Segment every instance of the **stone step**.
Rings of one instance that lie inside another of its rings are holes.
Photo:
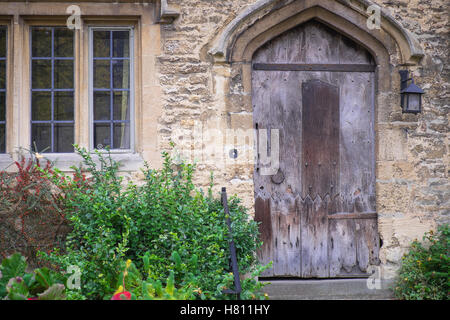
[[[391,288],[394,282],[385,280],[376,288],[370,289],[367,283],[367,279],[361,278],[357,279],[331,279],[309,280],[269,280],[259,279],[263,282],[271,282],[263,288],[263,292],[268,293],[270,300],[392,300],[394,297]]]

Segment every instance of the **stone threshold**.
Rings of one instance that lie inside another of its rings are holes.
[[[271,283],[264,287],[262,291],[268,293],[270,300],[394,300],[394,295],[390,288],[395,283],[391,280],[382,280],[378,288],[370,289],[367,283],[369,279],[365,278],[337,279],[304,279],[295,280],[289,279],[275,280],[271,279],[267,280],[263,278],[259,282],[267,282]]]

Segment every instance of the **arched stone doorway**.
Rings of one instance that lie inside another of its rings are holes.
[[[260,256],[264,262],[273,261],[275,266],[266,272],[266,276],[316,277],[365,276],[369,265],[378,263],[379,240],[377,226],[375,175],[375,165],[378,155],[378,126],[387,108],[395,108],[396,88],[396,67],[416,64],[423,55],[417,41],[391,18],[383,12],[380,30],[368,30],[366,9],[372,2],[361,0],[352,3],[322,0],[300,1],[260,0],[233,20],[217,37],[211,51],[216,66],[229,64],[232,74],[240,74],[244,94],[240,100],[228,99],[228,109],[236,111],[236,102],[243,103],[242,110],[253,113],[253,124],[259,128],[282,127],[280,149],[281,173],[267,177],[258,177],[256,163],[254,177],[255,199],[255,218],[260,221],[264,246]],[[312,35],[304,28],[315,28],[316,37],[307,41],[310,46],[309,60],[303,60],[296,52],[295,46],[306,52],[301,34]],[[337,51],[332,48],[343,48],[344,57]],[[286,110],[278,114],[272,110]],[[308,150],[307,146],[313,146],[315,150]]]

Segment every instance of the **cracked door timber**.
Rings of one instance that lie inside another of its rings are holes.
[[[261,130],[256,144],[258,159],[255,165],[254,177],[255,195],[255,220],[260,222],[260,232],[263,245],[258,254],[263,264],[272,261],[273,265],[262,275],[268,277],[291,277],[312,278],[355,277],[368,276],[368,266],[378,264],[379,240],[375,202],[374,93],[375,65],[371,56],[364,48],[317,21],[310,21],[286,32],[263,45],[253,56],[252,87],[253,116],[255,129],[279,130],[279,170],[266,175],[260,153],[275,149],[269,136],[266,148],[261,148]]]

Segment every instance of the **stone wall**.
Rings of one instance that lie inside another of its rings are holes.
[[[440,224],[449,222],[450,200],[450,185],[448,180],[449,160],[449,55],[448,20],[449,2],[444,0],[397,0],[389,1],[377,0],[376,3],[389,12],[394,19],[417,37],[425,54],[419,65],[410,67],[417,84],[425,90],[422,113],[418,115],[402,114],[399,104],[399,76],[393,74],[392,93],[389,97],[378,97],[381,107],[377,119],[378,140],[376,169],[377,179],[377,209],[379,216],[379,229],[383,244],[380,254],[385,277],[391,277],[398,266],[402,255],[412,240]],[[253,141],[251,136],[247,141],[247,148],[242,148],[239,142],[219,136],[228,129],[252,130],[252,111],[248,102],[251,97],[243,88],[245,80],[239,67],[215,63],[208,53],[216,36],[242,11],[256,0],[170,0],[169,4],[181,13],[173,24],[161,25],[161,42],[162,50],[156,61],[158,77],[161,88],[162,113],[158,120],[158,144],[161,150],[168,150],[172,140],[185,158],[198,161],[197,184],[206,188],[209,183],[210,174],[213,170],[217,191],[222,186],[226,186],[231,194],[236,193],[244,200],[244,204],[253,211],[253,165],[251,161],[238,163],[228,156],[228,151],[233,148],[238,149],[238,158],[243,155],[252,160]],[[391,61],[394,73],[399,69],[398,57],[392,56]],[[222,156],[219,150],[213,150],[216,145],[225,145]]]
[[[449,223],[450,201],[450,185],[448,180],[449,166],[449,70],[448,66],[449,60],[448,15],[449,3],[445,1],[375,1],[390,11],[392,16],[405,28],[415,34],[425,52],[425,56],[417,67],[410,68],[418,84],[425,90],[423,112],[417,116],[413,115],[402,115],[395,99],[387,117],[385,127],[378,133],[381,141],[377,164],[377,210],[379,214],[379,230],[384,243],[380,257],[388,277],[397,268],[403,254],[412,240],[416,238],[421,239],[423,233],[443,223]]]

